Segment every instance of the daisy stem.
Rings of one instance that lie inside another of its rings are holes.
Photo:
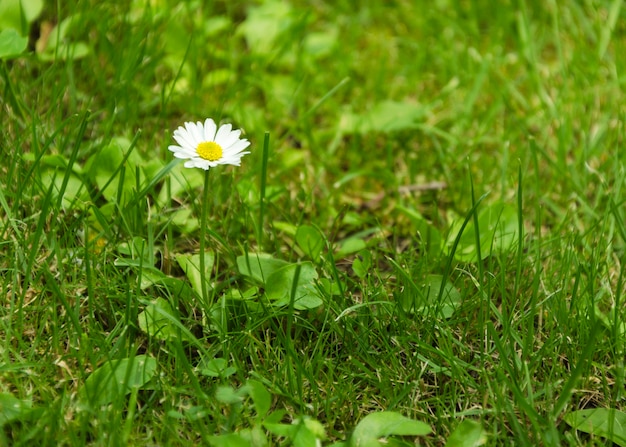
[[[208,306],[208,297],[205,256],[206,254],[206,230],[209,189],[209,175],[210,169],[205,170],[204,182],[204,186],[202,198],[201,209],[200,236],[200,268],[201,290],[203,305]]]

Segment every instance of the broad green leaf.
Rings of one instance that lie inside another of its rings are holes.
[[[370,271],[372,264],[372,260],[371,253],[366,250],[361,250],[357,255],[353,262],[352,267],[353,270],[358,277],[362,279],[365,278]]]
[[[173,210],[168,216],[168,220],[171,224],[175,226],[184,234],[190,234],[198,230],[199,226],[199,219],[193,216],[193,211],[189,208],[185,208],[181,207]]]
[[[626,447],[626,413],[613,409],[598,408],[594,409],[588,409],[575,411],[568,414],[564,417],[565,422],[577,430],[597,436],[605,438],[609,441],[622,447]]]
[[[318,277],[317,273],[314,267],[310,262],[299,264],[291,264],[277,270],[271,274],[266,283],[266,296],[277,306],[285,306],[290,304],[292,297],[292,292],[297,273],[297,282],[295,287],[294,304],[294,308],[298,310],[311,309],[319,306],[323,303],[316,285],[316,281]]]
[[[250,300],[258,297],[259,292],[259,288],[257,286],[253,286],[243,291],[234,287],[232,287],[225,291],[223,297],[227,300]]]
[[[114,202],[120,194],[123,202],[128,201],[135,193],[137,187],[136,170],[143,165],[143,161],[140,155],[134,150],[130,149],[131,141],[124,138],[114,138],[109,144],[105,146],[88,160],[86,170],[91,179],[96,183],[102,194],[108,202]],[[129,150],[133,150],[132,151],[124,164],[124,159]]]
[[[366,134],[372,132],[390,133],[392,132],[417,128],[421,119],[425,116],[427,109],[423,106],[413,101],[408,100],[399,102],[397,101],[386,100],[376,104],[367,111],[361,114],[345,113],[341,118],[339,126],[342,134]]]
[[[325,239],[318,229],[312,226],[306,225],[302,225],[297,229],[295,238],[298,245],[309,258],[314,261],[319,260],[322,251],[325,245]]]
[[[293,447],[318,447],[320,444],[320,439],[317,435],[306,422],[302,423],[303,422],[298,421],[297,429],[292,436]]]
[[[158,298],[146,307],[145,310],[138,315],[138,322],[141,330],[152,337],[160,340],[185,339],[189,339],[187,331],[183,330],[184,328],[175,316],[176,314],[168,301],[162,298]]]
[[[242,33],[251,52],[261,55],[266,55],[272,52],[279,37],[292,25],[292,7],[286,2],[274,0],[264,2],[261,6],[250,7],[246,19],[239,27],[238,32]]]
[[[255,447],[250,441],[239,434],[235,433],[231,433],[224,435],[214,435],[207,438],[210,445],[216,447]]]
[[[216,377],[224,378],[230,376],[238,370],[235,367],[229,366],[227,360],[223,358],[214,358],[203,364],[199,369],[201,373],[206,376],[213,377],[218,378]]]
[[[595,308],[595,313],[596,317],[600,320],[605,327],[611,330],[615,330],[619,337],[623,337],[626,332],[626,315],[623,315],[623,313],[613,307],[605,313],[603,309],[602,309],[596,303]]]
[[[229,386],[219,386],[216,390],[215,395],[216,399],[220,402],[224,404],[231,405],[241,403],[244,399],[248,391],[247,388],[243,387],[236,389]]]
[[[130,267],[135,269],[136,276],[137,275],[141,274],[140,279],[140,287],[142,291],[168,278],[165,274],[156,268],[149,266],[149,264],[144,261],[122,258],[117,258],[114,263],[115,266],[119,266]]]
[[[161,286],[168,290],[169,296],[176,296],[184,301],[193,297],[193,291],[188,283],[181,279],[172,277],[165,274],[160,270],[154,267],[143,267],[141,274],[141,289],[144,290],[149,287],[154,286]]]
[[[0,0],[0,30],[13,28],[24,36],[28,35],[28,29],[22,29],[23,24],[29,25],[36,20],[41,13],[43,9],[44,4],[43,0]]]
[[[315,447],[319,445],[319,441],[324,440],[326,436],[324,429],[318,421],[307,417],[295,419],[292,424],[279,423],[264,421],[263,426],[271,433],[277,436],[285,437],[291,441],[291,445],[298,447]]]
[[[0,59],[11,59],[21,54],[26,50],[28,43],[28,38],[20,36],[18,32],[14,29],[11,28],[0,31]]]
[[[306,35],[303,43],[303,47],[306,52],[314,58],[317,58],[329,55],[336,46],[338,42],[339,32],[339,28],[336,26],[332,26],[320,32],[310,32]]]
[[[23,418],[24,414],[29,412],[31,410],[32,406],[31,402],[18,399],[10,393],[0,393],[0,428],[9,422]]]
[[[226,84],[232,79],[236,79],[237,74],[229,69],[215,69],[207,72],[203,80],[203,88],[211,88],[219,85]]]
[[[59,45],[56,53],[52,51],[38,53],[39,59],[46,62],[52,62],[56,60],[75,60],[83,58],[90,53],[90,49],[86,43],[82,42],[78,42],[74,43],[64,43]]]
[[[251,208],[258,208],[259,204],[259,199],[260,195],[258,187],[258,182],[254,182],[250,179],[244,179],[236,183],[236,187],[238,196],[245,204]]]
[[[335,259],[342,259],[350,255],[358,252],[366,248],[366,243],[363,239],[356,237],[352,237],[347,239],[346,239],[341,242],[337,251],[335,254]]]
[[[432,432],[430,426],[422,422],[410,419],[398,413],[393,412],[384,411],[370,414],[361,420],[356,427],[350,439],[350,447],[383,447],[385,444],[379,439],[390,436],[423,436]]]
[[[514,248],[519,236],[518,218],[516,209],[508,205],[498,203],[484,208],[478,215],[478,231],[480,239],[480,254],[482,260],[491,255],[504,253]],[[454,256],[458,260],[462,262],[477,262],[478,248],[476,244],[476,232],[473,219],[468,222],[460,237]],[[463,219],[459,219],[453,223],[446,242],[447,253],[450,253],[462,227]]]
[[[249,254],[237,257],[237,265],[240,274],[250,277],[261,283],[265,283],[268,278],[277,270],[290,264],[286,261],[277,259],[268,254],[262,253],[247,253]]]
[[[74,174],[70,174],[67,180],[63,194],[62,203],[62,208],[67,211],[71,206],[80,207],[89,200],[89,195],[87,189],[81,179]],[[57,198],[62,188],[65,174],[64,170],[60,169],[44,169],[41,174],[41,180],[44,186],[53,190],[53,197]]]
[[[272,398],[271,394],[267,390],[263,385],[263,384],[255,380],[250,379],[246,382],[246,386],[248,390],[248,393],[252,399],[257,413],[257,418],[264,418],[268,412],[271,406]]]
[[[328,278],[320,278],[318,281],[318,287],[327,295],[341,295],[342,290],[346,289],[345,283],[338,283],[334,281],[331,282]]]
[[[180,254],[175,256],[179,265],[185,273],[189,280],[194,291],[200,296],[202,296],[202,279],[200,265],[200,254]],[[205,281],[210,278],[215,260],[215,256],[213,252],[206,251],[205,254]]]
[[[81,401],[85,404],[91,406],[97,406],[106,405],[117,399],[131,392],[132,388],[140,388],[144,386],[156,375],[157,365],[156,359],[144,355],[140,355],[135,357],[108,361],[103,365],[90,374],[81,390]]]
[[[266,432],[260,424],[254,424],[252,427],[243,429],[237,432],[242,438],[249,442],[251,447],[268,447],[269,445],[267,437]]]
[[[428,312],[432,309],[436,310],[438,314],[445,318],[450,318],[461,301],[461,296],[457,289],[449,282],[444,280],[443,276],[439,275],[428,275],[425,280],[417,284],[418,289],[415,294],[402,294],[401,302],[405,311],[410,312]],[[440,300],[438,300],[443,282],[443,292]]]
[[[468,419],[461,422],[448,439],[445,445],[447,447],[478,447],[485,444],[487,441],[487,434],[480,423]]]
[[[287,222],[281,221],[273,221],[272,226],[274,229],[292,237],[295,237],[297,230],[297,226]]]
[[[84,22],[84,18],[79,14],[74,14],[66,18],[50,31],[49,35],[44,47],[37,53],[39,58],[44,61],[52,61],[56,59],[67,60],[73,60],[82,58],[89,54],[90,50],[87,44],[81,41],[74,42],[71,38],[71,31],[75,28],[79,28]]]
[[[410,219],[416,230],[425,251],[430,257],[435,258],[440,255],[443,243],[443,239],[441,233],[425,218],[417,211],[413,209],[397,205],[396,209]]]
[[[171,198],[181,200],[185,199],[188,193],[198,190],[203,184],[203,176],[199,171],[201,170],[184,168],[183,164],[180,163],[172,168],[167,178],[169,179],[169,187],[161,189],[158,198],[159,203],[166,206]]]
[[[154,264],[154,254],[150,252],[150,245],[146,239],[138,236],[134,236],[127,242],[121,242],[116,246],[118,254],[124,257],[128,260],[142,261],[142,263],[132,263],[124,264],[121,259],[119,265],[131,265],[148,267],[152,267]]]

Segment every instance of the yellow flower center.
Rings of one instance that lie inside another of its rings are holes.
[[[209,161],[216,161],[222,158],[223,150],[221,146],[215,142],[202,142],[198,144],[196,150],[197,154],[202,158]]]

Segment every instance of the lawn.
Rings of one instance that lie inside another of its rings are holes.
[[[620,0],[416,1],[188,1],[158,0],[57,2],[1,0],[0,11],[0,446],[335,446],[626,446],[626,318],[624,260],[626,246],[625,121],[626,10]],[[222,130],[198,132],[209,118]]]

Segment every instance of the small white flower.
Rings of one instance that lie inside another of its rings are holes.
[[[241,158],[250,152],[242,151],[251,144],[247,139],[240,139],[241,130],[232,130],[232,124],[224,124],[218,128],[214,120],[209,118],[203,123],[187,122],[174,131],[173,137],[179,145],[171,145],[167,148],[178,158],[187,160],[183,165],[188,168],[201,168],[205,170],[224,164],[240,166]]]

